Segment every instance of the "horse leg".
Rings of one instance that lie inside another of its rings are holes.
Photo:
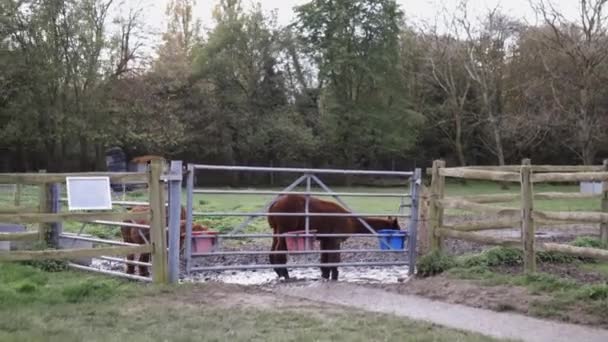
[[[131,264],[132,263],[127,263],[126,266],[126,273],[129,274],[135,274],[135,265]],[[128,261],[134,261],[135,257],[135,255],[133,254],[128,254],[126,257]]]
[[[129,227],[121,227],[121,234],[123,238],[123,241],[129,243],[133,243],[132,239],[131,238],[131,228]],[[135,265],[128,263],[126,265],[126,273],[129,274],[135,274]],[[128,261],[134,261],[135,255],[133,254],[128,254],[126,257]]]
[[[278,239],[277,237],[273,237],[272,241],[271,252],[273,252],[277,251],[278,243]],[[276,254],[271,253],[270,255],[269,253],[269,258],[270,264],[272,264],[273,265],[278,263],[276,260]],[[281,272],[279,268],[274,268],[274,270],[277,274],[279,278],[282,276]]]
[[[281,238],[277,238],[277,242],[275,250],[278,251],[287,251],[286,240],[282,236]],[[274,259],[274,264],[287,264],[287,254],[275,254]],[[290,278],[286,267],[281,267],[273,269],[275,270],[279,277],[284,277],[286,281]]]
[[[321,275],[323,279],[329,279],[330,275],[330,268],[328,267],[321,266]],[[327,243],[327,239],[326,238],[322,238],[321,240],[320,238],[320,248],[322,251],[328,249]],[[321,253],[321,264],[325,264],[329,262],[328,259],[330,253]]]
[[[340,253],[329,253],[328,260],[331,263],[340,263],[341,259]],[[338,268],[337,266],[333,266],[329,268],[331,275],[331,280],[337,281],[338,279],[339,271],[338,273]],[[329,246],[332,250],[339,250],[340,248],[340,242],[336,239],[331,239],[331,243],[330,241]]]
[[[140,275],[144,277],[148,277],[150,275],[148,266],[140,265],[139,267],[139,271]],[[142,253],[141,255],[140,253],[139,261],[143,263],[149,263],[150,261],[151,254],[149,253]]]

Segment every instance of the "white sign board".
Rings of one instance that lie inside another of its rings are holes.
[[[110,182],[109,177],[66,177],[68,208],[70,211],[75,210],[112,210],[112,205]]]

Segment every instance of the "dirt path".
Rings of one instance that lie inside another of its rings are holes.
[[[274,287],[273,291],[284,295],[326,303],[341,305],[363,309],[369,311],[393,314],[413,319],[427,321],[448,327],[475,332],[494,337],[535,342],[583,341],[590,342],[603,342],[608,341],[608,330],[604,330],[570,324],[553,322],[510,313],[502,313],[455,304],[443,303],[416,296],[391,293],[381,290],[344,283],[317,282],[310,284],[286,284]]]

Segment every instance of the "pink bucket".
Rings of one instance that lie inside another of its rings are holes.
[[[309,242],[309,249],[315,249],[315,240],[313,237],[295,236],[287,236],[285,237],[287,248],[287,250],[292,251],[306,251],[306,240],[310,241]],[[306,234],[305,230],[300,231],[292,231],[285,234]],[[309,233],[315,233],[317,230],[309,230]]]
[[[219,232],[211,231],[197,231],[192,233],[192,241],[193,239],[192,248],[194,253],[204,253],[211,252],[217,241],[217,237],[215,236]]]

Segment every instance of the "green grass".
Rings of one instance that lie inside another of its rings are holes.
[[[277,308],[271,306],[258,308],[236,305],[229,307],[219,298],[205,298],[206,294],[212,295],[204,284],[169,287],[138,284],[110,279],[102,276],[66,271],[49,273],[33,267],[17,264],[0,264],[0,341],[231,341],[476,341],[495,341],[490,338],[387,315],[350,311],[338,308],[334,309],[320,308],[314,305],[305,306],[301,304]]]

